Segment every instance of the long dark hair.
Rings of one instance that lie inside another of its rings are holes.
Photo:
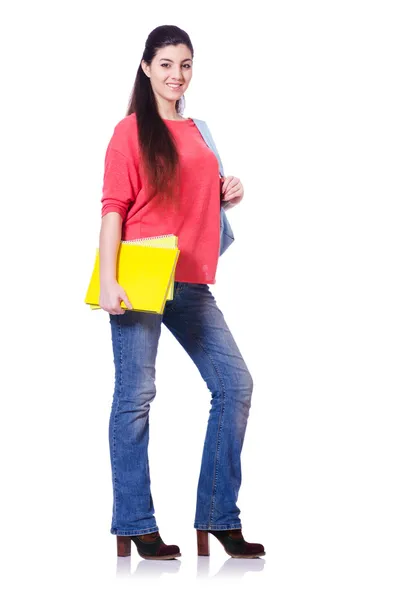
[[[149,198],[158,193],[160,204],[167,200],[166,204],[177,205],[179,198],[179,165],[178,154],[173,136],[159,114],[155,97],[152,89],[150,80],[143,71],[140,61],[129,103],[126,116],[136,113],[140,151],[149,192]],[[188,34],[177,26],[169,25],[163,25],[154,29],[147,38],[142,58],[149,66],[158,50],[169,45],[185,44],[190,50],[193,58],[194,50]],[[176,112],[182,115],[185,103],[184,96],[176,101]]]

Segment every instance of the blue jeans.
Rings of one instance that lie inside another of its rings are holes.
[[[115,368],[115,387],[109,425],[109,437],[113,490],[113,513],[110,533],[120,535],[138,535],[158,531],[150,487],[150,477],[148,460],[149,414],[150,404],[156,395],[155,378],[155,364],[162,322],[166,326],[192,358],[211,393],[211,403],[198,484],[194,528],[218,530],[241,528],[240,511],[236,504],[241,483],[241,454],[251,402],[253,383],[252,378],[221,312],[207,284],[175,282],[174,300],[167,301],[162,315],[127,310],[121,315],[109,315]]]

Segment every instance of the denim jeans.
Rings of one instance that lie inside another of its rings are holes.
[[[240,511],[236,503],[241,483],[241,454],[251,402],[253,380],[221,312],[207,284],[175,282],[174,299],[167,301],[162,315],[127,310],[121,315],[109,315],[115,370],[115,385],[109,425],[109,438],[113,491],[113,513],[110,533],[120,535],[138,535],[158,531],[151,492],[148,458],[149,420],[150,403],[156,395],[155,376],[155,364],[162,323],[168,328],[193,360],[211,393],[209,416],[198,483],[194,528],[218,530],[241,528]]]

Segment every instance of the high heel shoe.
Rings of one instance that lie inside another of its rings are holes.
[[[244,539],[241,529],[234,529],[230,530],[197,530],[197,540],[198,556],[209,556],[209,542],[208,533],[210,533],[219,540],[228,555],[234,558],[255,558],[265,555],[264,545],[257,543],[247,543]]]
[[[165,545],[158,531],[147,534],[135,536],[117,536],[117,553],[118,557],[126,557],[131,555],[131,540],[135,543],[139,555],[143,558],[153,560],[161,560],[172,559],[181,556],[180,550],[177,545]]]

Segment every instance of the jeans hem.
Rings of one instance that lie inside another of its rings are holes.
[[[120,536],[130,536],[143,535],[149,533],[155,532],[159,530],[157,526],[153,527],[139,530],[130,529],[132,530],[119,530],[116,528],[111,528],[110,533],[113,534]]]
[[[237,529],[241,529],[241,523],[236,523],[228,525],[224,525],[210,526],[207,525],[194,523],[194,527],[195,529],[204,530],[220,530]]]

